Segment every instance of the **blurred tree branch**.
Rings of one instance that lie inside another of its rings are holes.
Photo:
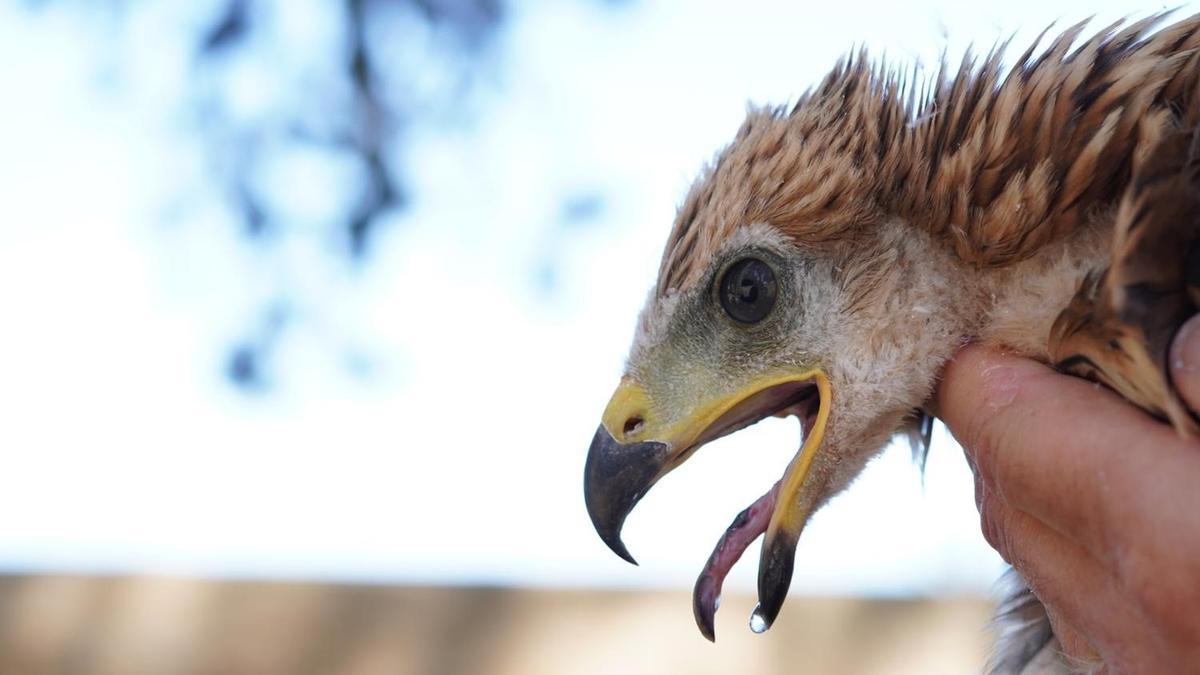
[[[245,243],[261,251],[279,247],[290,227],[312,231],[334,243],[329,250],[356,266],[368,262],[380,227],[407,206],[410,195],[404,168],[406,135],[415,124],[473,116],[463,101],[482,73],[494,66],[496,38],[509,14],[508,0],[319,0],[303,7],[280,0],[209,0],[209,7],[180,3],[178,13],[190,16],[202,11],[194,39],[194,74],[182,83],[182,107],[203,143],[213,185],[240,222]],[[248,391],[260,391],[271,383],[265,362],[304,302],[283,284],[279,297],[265,303],[258,318],[230,348],[224,370],[230,382]],[[351,179],[330,181],[337,209],[296,222],[297,210],[286,191],[272,190],[264,167],[293,164],[297,154],[335,165]],[[280,58],[278,25],[300,9],[328,18],[321,28],[335,36],[330,42],[296,49]],[[121,0],[108,0],[103,7],[120,20],[149,5]],[[75,4],[81,8],[96,9],[96,4],[74,0],[22,0],[31,11],[53,4]],[[263,67],[263,53],[277,57]],[[612,5],[614,0],[582,0]],[[245,82],[248,70],[259,78]],[[412,44],[420,53],[415,65]]]
[[[234,114],[208,117],[213,139],[266,139],[280,136],[278,126],[287,124],[286,135],[295,143],[314,144],[332,154],[349,153],[360,167],[358,184],[344,187],[353,193],[344,211],[327,224],[345,254],[360,265],[367,258],[377,229],[388,215],[407,206],[408,194],[401,164],[403,131],[422,114],[437,114],[452,101],[416,101],[409,85],[412,74],[401,71],[407,64],[390,62],[381,55],[378,40],[373,41],[371,28],[399,13],[418,18],[439,39],[442,56],[456,62],[441,66],[457,70],[468,82],[483,63],[506,14],[500,0],[342,0],[339,4],[345,51],[327,54],[331,72],[343,81],[314,92],[319,100],[306,102],[288,115],[255,120],[248,125]],[[248,238],[267,239],[275,228],[283,227],[276,206],[254,186],[264,153],[272,151],[269,143],[251,142],[246,148],[217,149],[224,156],[233,158],[227,176],[229,198],[241,215]],[[257,28],[254,19],[263,0],[227,0],[197,44],[198,66],[219,65],[223,59],[236,58],[241,50],[253,49]],[[289,322],[286,299],[266,306],[259,327],[231,349],[226,371],[231,381],[244,389],[261,390],[266,377],[263,362]],[[219,86],[204,94],[203,106],[210,110],[226,110],[226,90]],[[392,20],[387,40],[412,39],[399,30],[414,30],[415,24]],[[332,113],[338,124],[312,117]],[[280,73],[299,82],[303,73]]]

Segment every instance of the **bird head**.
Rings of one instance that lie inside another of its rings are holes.
[[[797,416],[802,422],[804,442],[776,485],[733,523],[696,584],[695,611],[702,632],[712,640],[716,599],[725,573],[749,543],[765,532],[759,566],[757,623],[765,630],[776,618],[790,585],[797,540],[811,514],[850,482],[931,393],[938,369],[956,343],[944,338],[955,331],[937,307],[949,290],[936,247],[889,212],[880,197],[887,190],[879,147],[887,117],[865,105],[848,105],[854,94],[826,85],[793,108],[752,110],[736,138],[696,180],[677,215],[654,289],[642,311],[623,376],[607,406],[591,446],[585,467],[585,501],[596,531],[616,554],[634,562],[619,535],[627,515],[653,484],[709,442],[772,416]]]

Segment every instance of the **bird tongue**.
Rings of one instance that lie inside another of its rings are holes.
[[[697,581],[693,593],[693,608],[696,622],[702,634],[710,641],[715,641],[714,623],[715,613],[719,605],[722,584],[728,573],[752,542],[766,531],[773,511],[779,485],[778,481],[769,491],[736,516],[716,545]]]

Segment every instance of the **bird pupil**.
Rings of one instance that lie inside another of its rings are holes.
[[[740,285],[740,300],[745,303],[752,304],[758,299],[758,289],[755,280],[743,278]]]
[[[738,323],[749,324],[758,323],[770,313],[776,301],[777,287],[775,273],[769,265],[760,259],[747,257],[734,262],[720,279],[715,290],[721,305],[727,315]]]

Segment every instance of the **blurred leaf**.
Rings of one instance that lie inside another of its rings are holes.
[[[204,37],[201,44],[201,53],[206,54],[212,54],[228,48],[241,41],[246,33],[248,27],[247,10],[248,0],[230,0],[220,19]]]

